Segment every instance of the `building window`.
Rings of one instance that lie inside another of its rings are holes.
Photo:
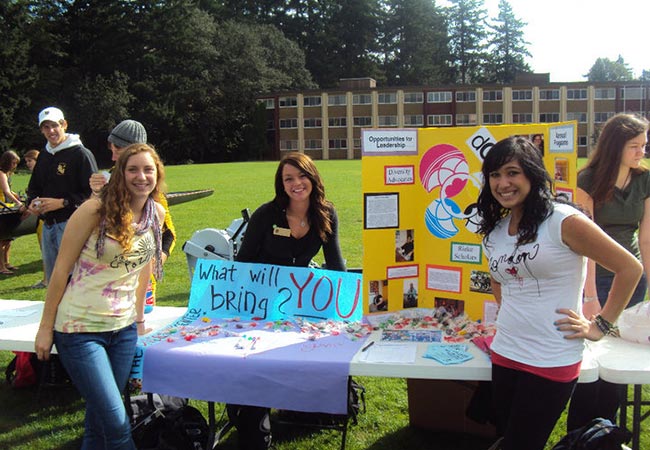
[[[456,125],[460,126],[463,125],[476,125],[477,123],[477,115],[475,114],[456,114]]]
[[[275,107],[275,99],[271,98],[267,98],[269,99],[261,99],[257,102],[264,104],[266,109],[274,109]]]
[[[378,93],[378,103],[381,104],[396,104],[397,102],[397,98],[396,93],[392,92],[384,92],[382,93]]]
[[[483,101],[489,102],[498,101],[502,101],[503,97],[502,99],[503,94],[502,90],[485,90],[487,91],[483,91]]]
[[[621,98],[624,100],[645,100],[645,89],[642,87],[626,87],[621,87]]]
[[[452,103],[452,92],[448,91],[439,91],[437,92],[429,92],[427,95],[427,103]]]
[[[559,96],[560,92],[559,89],[544,89],[539,91],[540,96],[540,100],[559,100],[560,94]]]
[[[585,89],[568,89],[567,92],[567,99],[570,100],[582,100],[587,99],[587,90]]]
[[[594,91],[594,98],[597,100],[611,100],[615,99],[616,93],[616,92],[615,88],[596,88]]]
[[[313,150],[317,150],[322,149],[322,140],[320,139],[306,139],[305,142],[305,149]]]
[[[347,149],[347,139],[330,139],[329,142],[329,148],[332,149]]]
[[[353,145],[355,149],[360,149],[361,147],[361,139],[357,138],[353,139]]]
[[[515,124],[532,123],[533,121],[532,117],[532,113],[513,113],[512,118],[512,123]]]
[[[512,97],[513,101],[527,101],[532,100],[532,90],[513,90],[512,93]]]
[[[304,128],[318,128],[322,127],[322,122],[321,118],[306,118],[308,119],[304,119]]]
[[[298,119],[295,118],[291,119],[280,119],[279,123],[279,127],[282,128],[297,128],[297,120]]]
[[[543,123],[558,122],[560,119],[559,113],[540,113],[540,122]]]
[[[329,127],[334,127],[332,128],[341,127],[346,127],[347,125],[347,118],[345,117],[331,117],[328,119],[328,123]]]
[[[578,146],[582,147],[586,147],[588,144],[588,140],[587,136],[581,135],[582,136],[578,136],[577,140],[578,142]]]
[[[594,122],[597,123],[603,123],[605,122],[615,114],[614,112],[596,112],[594,118]]]
[[[503,123],[503,115],[500,113],[485,113],[487,114],[483,114],[483,123],[486,124],[499,124]]]
[[[371,104],[372,102],[372,95],[370,94],[357,94],[353,95],[353,105],[358,105]]]
[[[587,113],[583,112],[567,112],[567,120],[574,120],[580,123],[587,123]]]
[[[364,116],[360,117],[354,117],[353,120],[353,125],[356,127],[368,127],[372,125],[372,121],[371,117],[367,116]]]
[[[404,103],[423,103],[424,99],[423,93],[421,92],[407,92],[405,93],[404,94]]]
[[[303,99],[303,105],[307,107],[310,106],[320,106],[321,104],[321,97],[319,96],[304,96]]]
[[[378,119],[378,126],[397,126],[397,116],[395,115],[388,115],[386,116],[379,116]]]
[[[456,102],[475,102],[476,100],[476,92],[474,91],[457,91],[455,94]]]
[[[405,115],[404,118],[404,125],[407,126],[423,126],[423,115]]]
[[[427,115],[427,122],[428,126],[452,126],[452,114],[439,114],[437,115]]]
[[[280,149],[283,150],[298,150],[298,141],[296,140],[280,140]]]
[[[280,97],[279,100],[279,104],[280,108],[295,107],[297,106],[297,97]]]
[[[347,104],[347,96],[344,94],[340,94],[338,95],[332,95],[328,96],[328,105],[330,106],[345,105]]]

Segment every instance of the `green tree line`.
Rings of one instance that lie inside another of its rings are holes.
[[[167,163],[235,161],[269,158],[265,111],[254,99],[262,93],[335,87],[341,78],[372,77],[384,85],[420,85],[487,82],[510,83],[517,72],[530,70],[523,58],[530,56],[524,36],[525,23],[516,17],[507,1],[500,0],[498,16],[489,18],[482,0],[452,0],[445,8],[430,0],[6,0],[0,3],[0,33],[3,44],[0,53],[0,150],[41,148],[44,141],[35,122],[38,111],[47,106],[58,106],[65,112],[70,132],[79,133],[102,163],[107,132],[123,118],[133,118],[145,124],[150,137]]]

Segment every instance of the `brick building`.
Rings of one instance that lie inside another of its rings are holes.
[[[486,125],[553,122],[575,120],[577,124],[578,154],[585,157],[593,145],[600,125],[617,112],[633,112],[648,117],[650,113],[650,82],[645,81],[595,83],[585,82],[549,82],[549,74],[525,74],[510,85],[471,85],[388,87],[378,87],[372,78],[342,79],[338,88],[325,90],[290,91],[259,95],[258,100],[266,105],[267,121],[267,138],[272,150],[272,157],[278,160],[285,151],[303,151],[315,159],[353,159],[361,157],[360,138],[362,128],[471,126]]]

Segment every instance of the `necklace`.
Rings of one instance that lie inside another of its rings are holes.
[[[631,176],[631,170],[629,170],[625,179],[619,189],[622,190],[624,190],[628,184],[630,180]]]
[[[287,218],[292,217],[290,218],[294,218],[299,221],[299,225],[304,228],[305,227],[307,226],[307,220],[306,216],[302,218],[298,217],[299,216],[292,215],[287,213]]]

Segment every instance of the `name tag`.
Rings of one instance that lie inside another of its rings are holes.
[[[291,235],[291,231],[289,228],[275,227],[273,230],[273,234],[276,235],[286,237],[290,237]]]

